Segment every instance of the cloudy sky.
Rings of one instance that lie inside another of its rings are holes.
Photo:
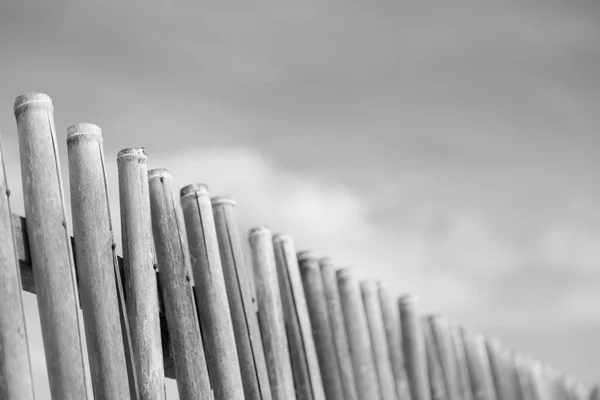
[[[301,3],[266,1],[119,3],[110,1],[82,6],[55,0],[50,7],[6,0],[0,5],[0,124],[14,212],[23,213],[17,139],[12,107],[15,96],[32,90],[47,93],[53,98],[66,194],[68,190],[66,127],[78,122],[94,122],[103,128],[113,209],[117,211],[116,153],[122,148],[142,145],[148,149],[151,166],[172,169],[177,189],[191,182],[205,182],[213,193],[236,197],[243,230],[262,223],[292,234],[298,247],[331,256],[340,266],[354,266],[357,275],[385,280],[399,293],[417,293],[426,312],[440,313],[504,342],[506,346],[538,358],[588,383],[600,375],[600,195],[598,182],[600,134],[600,2],[592,0],[429,1],[362,1],[308,0]],[[38,399],[49,399],[35,297],[25,296]]]

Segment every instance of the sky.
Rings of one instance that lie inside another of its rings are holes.
[[[66,127],[79,122],[93,122],[102,128],[114,222],[119,226],[116,153],[124,147],[145,146],[151,167],[165,167],[173,172],[175,189],[194,182],[205,182],[213,195],[226,194],[237,199],[242,236],[253,226],[267,225],[277,232],[291,233],[297,247],[330,256],[339,267],[352,266],[359,277],[383,280],[398,294],[416,293],[425,313],[438,313],[498,340],[511,349],[538,358],[590,385],[600,374],[600,245],[600,188],[597,183],[600,118],[600,2],[589,0],[334,1],[240,1],[118,2],[114,1],[70,3],[62,0],[46,4],[5,0],[0,2],[0,127],[13,211],[23,214],[17,136],[12,107],[15,96],[32,90],[52,96],[65,192],[69,193],[66,148]],[[34,295],[24,294],[37,399],[50,399]],[[170,398],[176,393],[173,380],[167,384]]]

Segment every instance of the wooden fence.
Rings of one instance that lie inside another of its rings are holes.
[[[34,396],[21,290],[36,294],[52,398],[57,400],[114,399],[165,399],[164,377],[175,379],[181,399],[254,400],[557,400],[600,399],[598,388],[588,393],[580,383],[534,360],[508,350],[499,343],[438,316],[422,315],[416,296],[394,297],[389,288],[375,281],[358,281],[351,269],[336,269],[328,258],[319,259],[311,252],[297,252],[292,238],[260,226],[248,232],[252,265],[248,264],[237,224],[233,199],[211,196],[205,184],[188,184],[176,199],[170,173],[166,169],[147,170],[147,154],[143,148],[124,149],[117,154],[123,257],[117,256],[107,186],[101,129],[93,124],[75,124],[67,130],[68,159],[74,238],[69,236],[56,141],[52,100],[45,94],[31,93],[18,96],[13,107],[18,133],[26,218],[11,213],[3,160],[0,177],[0,233],[0,400],[29,400]],[[87,339],[87,354],[83,354],[83,337]]]

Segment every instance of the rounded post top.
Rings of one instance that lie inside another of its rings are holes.
[[[147,158],[147,154],[145,148],[141,147],[135,147],[133,148],[126,148],[119,151],[117,155],[117,159],[121,158],[122,157],[131,156],[142,157]]]
[[[346,268],[341,268],[337,270],[336,271],[336,276],[338,280],[347,279],[349,279],[354,277],[353,273],[353,269],[350,267],[344,267]]]
[[[297,258],[299,262],[309,261],[318,262],[316,255],[311,251],[309,250],[303,250],[298,252],[297,253]]]
[[[172,178],[172,176],[170,171],[164,168],[155,168],[157,169],[152,169],[148,171],[148,179],[150,180],[156,178],[160,178],[165,177]]]
[[[236,206],[236,201],[232,198],[228,196],[216,196],[211,198],[211,203],[213,207],[229,205],[230,206]]]
[[[284,243],[292,243],[293,245],[293,241],[292,236],[286,233],[278,233],[273,236],[273,241],[275,244]]]
[[[270,229],[266,226],[256,226],[258,227],[251,228],[249,231],[248,235],[249,237],[253,237],[263,235],[272,235],[272,233]]]
[[[33,92],[22,94],[16,97],[13,108],[15,114],[19,108],[27,104],[36,103],[46,104],[50,108],[53,106],[51,97],[48,94]]]
[[[398,299],[400,306],[410,306],[418,304],[418,300],[419,301],[417,296],[413,294],[407,294],[402,296]]]
[[[71,126],[67,128],[67,142],[71,139],[76,136],[83,135],[87,135],[102,136],[102,132],[100,127],[94,124],[88,123],[78,123]]]
[[[366,291],[370,293],[373,293],[377,291],[377,281],[372,279],[365,279],[360,281],[360,284],[361,290]]]
[[[189,195],[208,195],[208,187],[206,184],[200,183],[194,183],[184,186],[180,191],[180,198],[184,199],[183,198]]]

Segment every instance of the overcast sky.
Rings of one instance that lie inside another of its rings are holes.
[[[5,0],[0,7],[0,124],[14,212],[23,213],[16,127],[11,107],[16,96],[27,91],[45,92],[53,98],[66,194],[68,190],[66,127],[78,122],[93,122],[103,128],[113,209],[118,210],[115,154],[124,147],[146,146],[151,166],[172,169],[177,189],[191,182],[205,182],[213,193],[235,196],[243,229],[264,224],[292,234],[299,249],[310,249],[333,258],[340,266],[353,266],[360,276],[384,280],[399,293],[417,293],[426,312],[443,313],[469,327],[500,339],[506,346],[538,358],[589,383],[600,375],[600,189],[597,178],[600,167],[600,2],[592,0],[429,1],[359,1],[309,0],[298,3],[282,1],[176,2],[139,6],[110,1],[82,6],[54,0],[51,6],[22,6],[19,1]],[[50,399],[34,297],[25,295],[38,399]]]

